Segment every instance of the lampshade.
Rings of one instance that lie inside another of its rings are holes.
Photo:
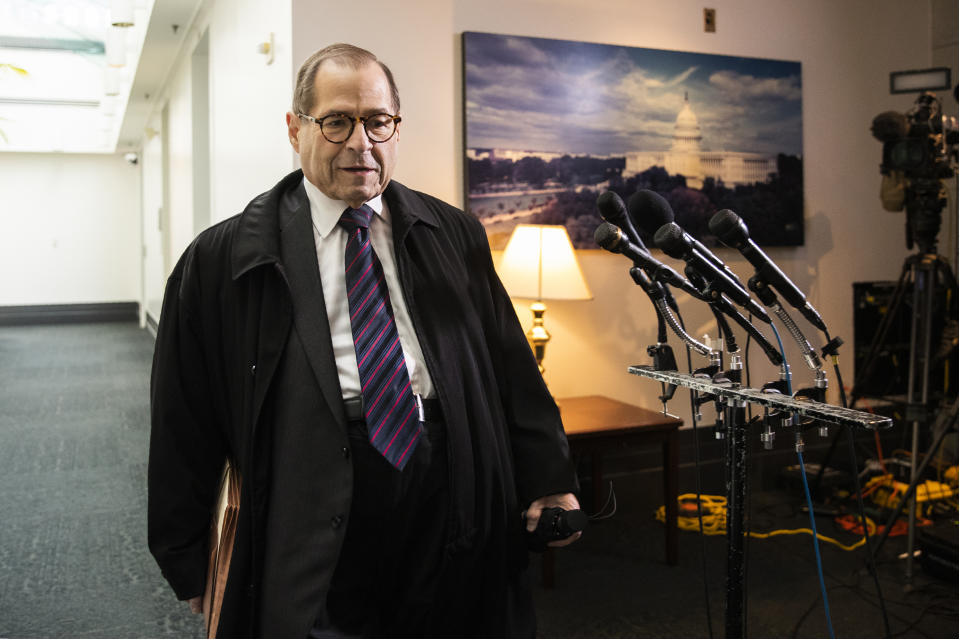
[[[520,298],[540,300],[589,300],[592,296],[580,268],[565,227],[558,225],[535,225],[521,224],[516,226],[505,249],[498,270],[500,277],[511,296]]]

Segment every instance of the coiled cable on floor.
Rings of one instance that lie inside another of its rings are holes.
[[[697,509],[697,503],[702,501],[699,508],[702,512],[703,526],[703,534],[711,536],[726,534],[726,498],[718,495],[702,495],[702,499],[698,500],[695,494],[690,493],[678,496],[679,513],[691,513],[686,515],[680,514],[678,518],[678,527],[682,530],[694,532],[699,531],[698,513],[692,515]],[[765,539],[778,536],[803,534],[810,535],[816,534],[817,539],[835,546],[845,551],[852,551],[862,546],[865,542],[862,538],[852,545],[847,545],[829,536],[816,532],[809,528],[798,528],[796,529],[779,529],[766,532],[749,531],[749,536],[756,539]],[[665,522],[665,506],[660,506],[655,513],[656,519],[661,522]],[[875,525],[869,520],[870,527]]]

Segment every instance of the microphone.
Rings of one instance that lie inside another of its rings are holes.
[[[767,323],[771,323],[771,320],[762,307],[757,304],[741,286],[727,275],[724,269],[720,269],[697,251],[689,240],[689,236],[675,222],[664,225],[656,232],[654,240],[657,246],[663,250],[667,255],[686,261],[689,268],[698,273],[709,282],[715,293],[725,294],[733,301]]]
[[[567,510],[557,507],[549,507],[542,510],[535,530],[527,533],[528,546],[531,550],[539,552],[545,551],[549,542],[565,539],[586,528],[588,521],[587,515],[581,510]]]
[[[899,140],[907,137],[909,130],[909,124],[905,115],[894,111],[886,111],[874,117],[870,130],[874,137],[879,141],[884,143]]]
[[[675,215],[668,201],[656,192],[644,189],[636,192],[629,200],[629,215],[642,229],[653,237],[662,226],[675,222]],[[689,243],[703,257],[710,261],[715,266],[723,270],[728,277],[738,284],[745,293],[745,287],[739,278],[727,267],[725,263],[700,242],[680,228],[684,236],[684,242]]]
[[[660,262],[651,256],[645,249],[641,249],[624,237],[621,229],[607,221],[597,227],[594,233],[594,239],[598,245],[608,251],[625,255],[644,270],[654,282],[663,282],[681,289],[697,297],[702,297],[698,290],[679,273],[667,265]]]
[[[602,218],[607,222],[617,227],[625,232],[630,242],[643,251],[648,251],[648,250],[635,228],[627,212],[627,209],[625,204],[618,194],[612,191],[607,190],[600,195],[597,200],[597,207]]]
[[[646,232],[649,236],[653,236],[660,227],[674,221],[674,214],[668,202],[660,195],[652,191],[644,189],[636,192],[629,198],[628,211],[629,215],[633,222]]]
[[[749,237],[748,229],[744,221],[733,211],[725,209],[716,213],[709,221],[709,229],[727,246],[738,249],[756,269],[756,282],[759,287],[763,284],[774,287],[788,303],[801,312],[804,317],[813,325],[823,331],[827,330],[821,316],[808,302],[805,296],[799,289],[759,247]]]

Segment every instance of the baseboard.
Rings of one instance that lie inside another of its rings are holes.
[[[158,330],[158,320],[148,311],[144,312],[145,318],[146,329],[155,340]]]
[[[0,326],[111,322],[139,321],[139,304],[135,302],[111,302],[103,303],[41,305],[0,306]]]

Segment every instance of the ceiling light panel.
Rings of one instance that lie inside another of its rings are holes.
[[[115,27],[110,24],[124,7],[111,7],[111,0],[1,0],[0,6],[0,151],[45,151],[112,152],[116,146],[116,137],[127,103],[129,91],[153,2],[137,2],[132,19],[127,12],[121,22],[134,22],[134,28]],[[108,61],[118,68],[109,68]]]

